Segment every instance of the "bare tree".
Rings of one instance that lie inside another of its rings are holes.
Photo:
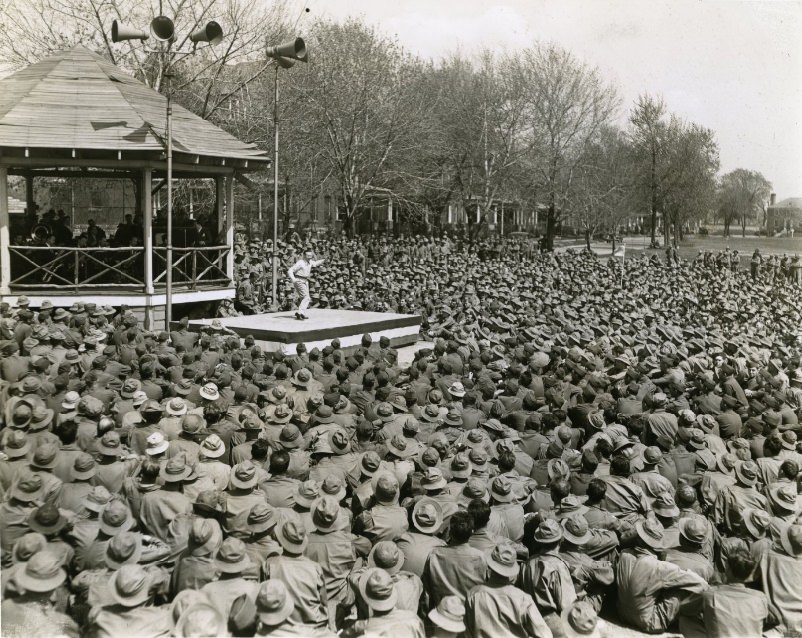
[[[746,235],[746,227],[749,221],[757,219],[764,209],[770,197],[772,185],[760,172],[738,168],[724,175],[720,179],[717,193],[718,199],[718,211],[724,222],[725,226],[724,234],[728,237],[732,222],[740,221],[742,236]]]
[[[355,222],[366,200],[375,189],[391,187],[404,171],[403,157],[419,148],[418,125],[428,110],[426,103],[417,92],[417,61],[393,41],[383,37],[360,22],[352,20],[342,24],[318,22],[312,34],[316,43],[314,64],[295,70],[292,83],[287,83],[285,104],[296,106],[295,129],[287,134],[295,137],[294,143],[308,155],[320,154],[320,167],[325,166],[338,188],[347,232],[353,232]]]
[[[164,90],[166,77],[174,77],[170,87],[178,101],[205,118],[228,106],[228,98],[237,94],[242,87],[257,80],[271,64],[263,55],[265,38],[276,36],[286,29],[287,12],[282,2],[266,4],[244,0],[163,0],[15,0],[0,4],[0,55],[11,68],[17,68],[37,61],[55,52],[81,44],[107,58],[156,90]],[[151,20],[159,14],[159,8],[175,22],[177,38],[158,49],[149,41],[143,46],[139,41],[111,43],[111,26],[114,19],[146,32]],[[189,35],[211,20],[219,21],[226,33],[223,43],[216,47],[199,47],[196,55],[186,58],[177,52],[190,48]],[[247,61],[258,62],[247,75],[229,74],[230,67]]]
[[[714,206],[716,177],[719,167],[719,152],[714,132],[696,124],[686,122],[676,116],[672,116],[669,126],[670,135],[664,172],[660,185],[661,200],[664,214],[664,239],[667,245],[673,236],[673,242],[676,246],[682,239],[684,229],[692,220],[705,217]]]
[[[509,56],[501,57],[485,50],[474,63],[455,55],[442,66],[441,73],[444,77],[444,94],[440,102],[439,119],[445,138],[447,165],[454,191],[460,195],[469,225],[473,225],[481,215],[487,215],[494,207],[498,198],[508,196],[513,190],[514,175],[525,148],[525,141],[522,136],[527,94],[522,78],[516,71],[520,64],[516,58]]]
[[[550,249],[570,193],[575,170],[585,148],[594,138],[602,126],[610,122],[619,104],[619,98],[615,89],[603,80],[598,70],[579,61],[569,52],[554,45],[547,45],[528,50],[523,53],[518,72],[529,88],[527,111],[527,135],[529,143],[529,162],[532,186],[545,196],[547,208],[545,248]]]
[[[713,131],[685,120],[669,112],[662,98],[645,95],[638,98],[630,114],[628,133],[633,155],[633,175],[640,204],[648,208],[651,214],[651,243],[656,246],[657,215],[662,212],[664,241],[668,243],[672,236],[675,244],[681,240],[684,227],[692,220],[705,216],[712,207],[715,190],[715,179],[719,166],[718,146]]]
[[[567,203],[566,214],[576,221],[585,234],[586,248],[591,249],[591,240],[599,231],[611,233],[614,251],[616,234],[620,224],[630,212],[631,175],[629,149],[625,134],[619,129],[612,126],[604,126],[600,130],[596,138],[589,143],[583,151],[577,164]]]
[[[636,160],[634,173],[641,193],[648,206],[651,218],[650,229],[652,246],[656,245],[657,216],[661,206],[661,193],[660,186],[666,165],[668,152],[667,148],[670,135],[666,105],[661,97],[642,95],[637,100],[631,111],[629,121],[629,140]]]

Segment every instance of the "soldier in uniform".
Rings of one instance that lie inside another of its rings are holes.
[[[763,258],[760,252],[760,248],[756,248],[752,256],[750,263],[750,273],[753,280],[759,279],[760,275],[761,267],[763,262]]]
[[[244,313],[249,314],[255,314],[259,312],[259,307],[258,300],[256,296],[258,283],[257,282],[258,274],[254,271],[249,271],[248,278],[241,282],[237,290],[237,299],[236,303],[238,308]]]
[[[738,272],[740,266],[740,262],[741,258],[738,250],[737,249],[732,252],[730,263],[730,270],[734,273]]]

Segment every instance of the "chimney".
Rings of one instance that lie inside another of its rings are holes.
[[[775,193],[771,193],[770,196],[770,201],[769,205],[772,206],[774,206],[776,202],[776,195]]]

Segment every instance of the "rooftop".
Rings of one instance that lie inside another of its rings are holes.
[[[782,200],[774,204],[769,206],[769,208],[785,208],[802,209],[802,197],[791,197]]]
[[[100,56],[80,46],[56,54],[0,80],[0,155],[36,155],[37,149],[69,152],[74,157],[95,157],[111,151],[119,158],[138,156],[158,158],[165,152],[166,97],[129,75]],[[254,168],[266,166],[269,161],[268,153],[252,144],[242,142],[220,128],[173,103],[173,149],[178,161],[223,163],[227,159]]]

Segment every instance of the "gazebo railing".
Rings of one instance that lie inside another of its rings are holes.
[[[145,278],[144,247],[93,247],[89,248],[10,245],[9,250],[11,269],[10,289],[23,292],[63,290],[73,292],[96,290],[108,290],[146,292],[148,288]],[[227,274],[227,259],[230,249],[226,244],[221,246],[173,248],[173,287],[182,290],[227,286],[232,283]],[[166,248],[154,248],[152,255],[153,287],[157,290],[166,288]]]
[[[120,288],[144,290],[144,247],[61,247],[10,245],[11,277],[10,285],[12,289],[29,290],[72,289],[76,290]]]
[[[185,289],[193,290],[201,286],[226,285],[230,283],[226,268],[227,259],[230,249],[228,245],[209,246],[181,248],[173,247],[172,280],[173,284]],[[166,248],[158,247],[153,250],[154,288],[166,287]]]

